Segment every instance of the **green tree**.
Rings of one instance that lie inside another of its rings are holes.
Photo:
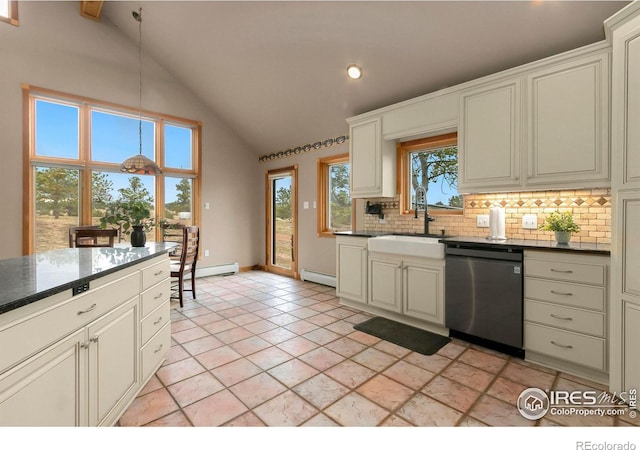
[[[129,179],[129,187],[118,189],[119,196],[119,200],[126,202],[140,202],[146,205],[150,210],[153,206],[153,197],[144,185],[139,177],[134,176]]]
[[[414,190],[419,186],[423,186],[427,189],[439,180],[443,183],[447,183],[451,187],[457,189],[458,173],[458,150],[456,146],[431,151],[415,152],[411,154],[412,162],[412,183]]]
[[[113,189],[113,184],[111,180],[109,180],[107,173],[93,171],[92,174],[92,202],[93,210],[92,214],[94,217],[100,215],[99,210],[104,210],[109,202],[111,202],[113,198],[111,193]]]
[[[47,168],[36,170],[36,205],[37,211],[41,214],[52,214],[57,220],[62,214],[73,215],[78,215],[78,171],[74,170],[59,168]]]
[[[331,212],[330,222],[331,228],[335,230],[350,229],[351,225],[351,201],[349,189],[349,163],[335,164],[329,167],[330,187],[330,214]]]
[[[190,179],[184,178],[176,185],[177,195],[177,199],[174,203],[175,205],[174,210],[178,212],[187,212],[191,211],[191,184]]]
[[[289,186],[288,188],[282,187],[279,188],[276,193],[276,218],[283,219],[291,219],[291,187]]]
[[[463,200],[462,195],[457,195],[449,198],[448,203],[449,206],[458,208],[462,208],[463,206]]]
[[[144,230],[148,232],[154,225],[154,220],[151,214],[154,199],[145,187],[139,177],[134,176],[130,178],[128,187],[118,189],[119,197],[115,201],[111,202],[106,206],[104,215],[100,220],[101,226],[104,228],[109,225],[117,225],[120,230],[120,236],[131,234],[131,227],[135,225],[142,225]]]

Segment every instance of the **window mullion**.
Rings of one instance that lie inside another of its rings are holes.
[[[83,103],[80,107],[80,125],[79,129],[80,155],[80,159],[82,166],[80,173],[80,225],[92,225],[92,172],[89,167],[89,163],[91,159],[91,123],[90,108],[87,103]]]

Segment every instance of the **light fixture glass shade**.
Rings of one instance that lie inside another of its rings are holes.
[[[121,164],[120,168],[121,172],[132,174],[154,175],[163,173],[158,166],[154,161],[145,156],[141,154],[138,154],[127,159]]]
[[[362,74],[362,70],[358,65],[352,64],[347,67],[347,73],[349,77],[353,79],[357,79],[361,78]]]

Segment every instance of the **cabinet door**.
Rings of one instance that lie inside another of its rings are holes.
[[[350,140],[351,186],[351,198],[386,197],[393,197],[395,193],[395,144],[382,142],[382,118],[379,117],[350,125]]]
[[[402,261],[398,259],[388,258],[376,256],[369,257],[369,304],[376,307],[391,311],[400,313],[402,309]]]
[[[113,416],[124,404],[129,395],[135,394],[139,381],[139,366],[138,362],[139,348],[138,323],[139,325],[138,296],[130,301],[88,326],[89,346],[89,424],[92,426],[104,424],[106,419]]]
[[[444,293],[443,288],[444,280],[443,267],[432,267],[414,264],[406,264],[404,268],[403,305],[405,314],[420,319],[439,324],[444,325]]]
[[[624,302],[623,317],[623,337],[624,341],[623,350],[623,382],[621,390],[627,392],[633,388],[637,389],[640,384],[640,358],[638,358],[638,350],[637,345],[640,340],[640,305],[628,302]]]
[[[640,17],[636,17],[637,27],[620,39],[614,42],[614,62],[617,66],[614,72],[614,95],[613,104],[617,109],[618,115],[612,125],[613,132],[612,143],[619,153],[614,160],[619,161],[616,169],[622,172],[619,178],[621,188],[640,188],[640,129],[638,125],[640,121]]]
[[[86,373],[83,369],[86,362],[86,351],[80,347],[84,342],[85,332],[83,328],[35,355],[21,364],[6,372],[0,376],[0,426],[86,426]]]
[[[367,276],[366,272],[367,258],[367,253],[366,248],[362,243],[344,242],[339,237],[337,240],[337,287],[336,291],[338,296],[346,299],[365,304],[367,299]]]
[[[520,187],[520,154],[521,104],[521,78],[517,78],[472,89],[461,96],[461,112],[459,134],[459,192],[478,192],[497,191]]]
[[[527,185],[556,187],[605,187],[610,185],[609,162],[609,51],[543,69],[527,75],[527,122],[528,126],[527,141],[528,172]]]

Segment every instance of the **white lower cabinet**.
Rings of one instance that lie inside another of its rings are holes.
[[[88,347],[89,363],[88,367],[89,393],[89,426],[101,425],[110,419],[117,420],[117,415],[125,407],[124,400],[131,394],[135,395],[136,389],[140,381],[138,358],[138,337],[139,305],[137,295],[132,300],[98,320],[87,328],[88,334]]]
[[[605,256],[541,251],[525,251],[524,264],[524,338],[526,359],[555,369],[564,371],[602,383],[608,384],[608,366],[607,293],[609,258]]]
[[[336,292],[338,297],[361,304],[367,304],[367,237],[341,236],[337,236],[336,241],[337,274],[336,281]]]
[[[378,253],[369,253],[369,305],[415,319],[437,325],[444,325],[444,274],[445,264],[444,260],[437,260]]]
[[[368,270],[369,278],[369,304],[373,306],[394,312],[402,313],[402,260],[387,256],[372,253],[369,257],[369,266]]]
[[[86,366],[87,352],[80,347],[86,340],[86,330],[79,330],[37,354],[18,366],[0,375],[0,425],[5,426],[86,426],[88,422],[86,411],[87,402],[86,395],[87,373],[78,369]]]
[[[164,359],[170,346],[168,256],[164,255],[92,281],[89,291],[73,297],[70,290],[0,315],[0,343],[3,349],[12,348],[0,358],[0,426],[90,426],[113,425]],[[154,264],[154,274],[159,266],[166,269],[142,295],[142,270]],[[145,295],[148,291],[153,293],[151,304],[145,322],[142,316]],[[146,344],[141,340],[143,328]]]

